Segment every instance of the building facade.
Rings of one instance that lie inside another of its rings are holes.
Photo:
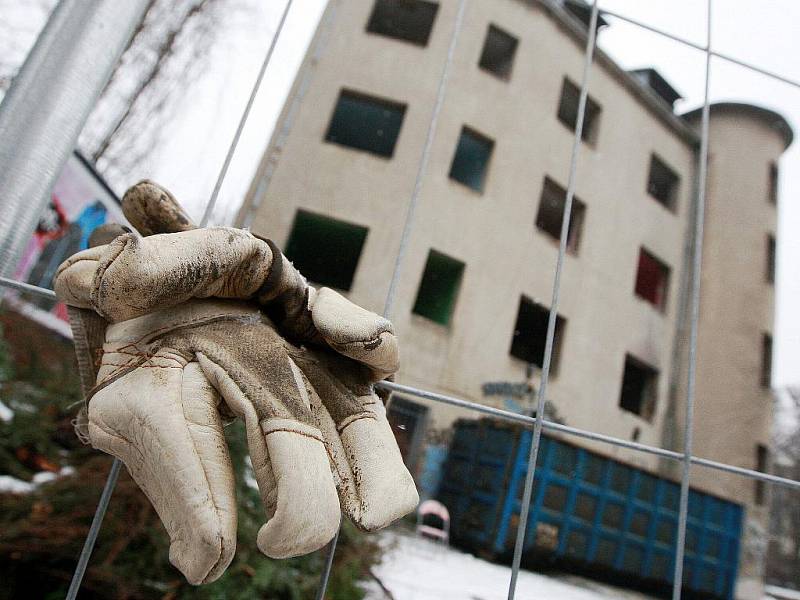
[[[523,0],[468,3],[453,59],[390,315],[401,341],[402,363],[397,382],[514,410],[529,411],[539,381],[586,42],[586,10],[579,5]],[[626,73],[598,48],[591,74],[557,322],[554,359],[548,391],[549,415],[568,425],[681,451],[686,388],[687,299],[699,148],[699,113],[677,116],[671,107],[678,94],[652,69]],[[363,307],[383,312],[457,14],[456,0],[334,0],[327,8],[236,223],[275,240],[312,282],[338,289]],[[771,415],[770,382],[778,159],[792,138],[786,120],[773,112],[743,104],[718,104],[711,109],[710,161],[703,261],[694,450],[700,456],[749,468],[767,469]],[[426,486],[436,487],[431,467],[452,423],[465,412],[414,398],[398,398],[392,408],[400,446]],[[743,504],[754,537],[765,522],[766,490],[750,481],[694,468],[693,487]],[[676,477],[675,465],[613,446],[582,441],[587,448],[670,479]],[[760,578],[757,544],[745,540],[738,596],[757,597]]]

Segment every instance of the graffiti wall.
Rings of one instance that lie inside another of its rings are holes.
[[[95,228],[107,222],[124,222],[118,198],[82,156],[75,152],[67,162],[54,187],[50,202],[40,218],[36,231],[24,251],[14,274],[15,279],[46,288],[51,289],[56,270],[63,260],[77,251],[87,248],[89,236]],[[14,308],[62,333],[68,332],[66,310],[62,304],[28,294],[19,294],[11,301]]]

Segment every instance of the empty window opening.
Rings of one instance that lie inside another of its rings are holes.
[[[560,102],[558,112],[558,119],[571,130],[575,131],[577,125],[578,111],[580,95],[580,89],[573,83],[569,79],[565,78],[563,82]],[[589,96],[587,96],[583,127],[581,136],[582,140],[592,145],[596,143],[599,117],[601,110],[600,105]]]
[[[367,32],[381,35],[405,41],[421,46],[426,46],[430,36],[438,9],[438,3],[421,0],[376,0],[367,25]]]
[[[488,28],[479,64],[481,68],[504,80],[509,80],[511,73],[514,59],[518,44],[518,39],[492,24],[490,24]]]
[[[543,185],[539,207],[536,220],[536,227],[557,241],[560,240],[562,230],[563,216],[567,194],[566,190],[549,178],[545,177]],[[573,254],[577,254],[579,246],[585,213],[585,204],[574,196],[567,239],[567,250]]]
[[[680,179],[676,172],[674,171],[659,158],[654,153],[651,157],[648,180],[647,189],[648,194],[664,206],[670,210],[675,210],[677,198],[677,193]]]
[[[772,336],[766,333],[765,332],[762,336],[761,368],[760,381],[761,387],[766,388],[771,388],[772,357],[772,351],[773,347]]]
[[[467,127],[463,126],[450,170],[449,177],[479,192],[483,191],[488,165],[494,145],[492,140]]]
[[[442,325],[449,325],[455,306],[465,267],[464,263],[434,250],[430,250],[418,291],[413,309],[414,313],[427,318]]]
[[[311,281],[345,291],[350,289],[368,232],[368,228],[320,215],[300,210],[296,214],[292,229],[284,252],[301,273]]]
[[[779,180],[779,172],[777,163],[771,161],[769,165],[768,194],[769,203],[777,204]]]
[[[776,258],[776,241],[773,235],[767,235],[766,262],[766,281],[771,284],[775,282]]]
[[[401,104],[344,90],[340,94],[325,139],[326,141],[365,151],[388,158],[393,155],[396,142],[403,122],[406,106]]]
[[[641,247],[639,257],[635,288],[635,292],[637,296],[652,304],[661,310],[665,309],[668,290],[670,271],[668,266],[646,250]]]
[[[756,470],[762,473],[768,473],[768,468],[769,450],[765,445],[757,444],[756,447]],[[755,480],[755,503],[760,506],[764,505],[766,498],[766,491],[765,482],[761,480]]]
[[[656,402],[658,378],[658,371],[630,355],[626,355],[619,404],[622,409],[640,416],[646,420],[650,420],[654,412]]]
[[[545,347],[549,316],[549,308],[536,303],[523,295],[520,300],[510,353],[513,356],[542,368],[544,361]],[[551,363],[551,373],[556,374],[558,367],[562,342],[566,325],[566,319],[557,314],[552,358]]]

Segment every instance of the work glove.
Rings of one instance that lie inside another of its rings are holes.
[[[412,479],[405,467],[373,384],[397,369],[397,346],[390,322],[355,305],[331,289],[314,290],[272,243],[233,228],[181,229],[159,217],[155,226],[146,229],[131,208],[131,194],[142,193],[149,202],[166,191],[145,181],[128,194],[122,206],[129,220],[146,231],[178,230],[142,238],[131,232],[117,236],[111,243],[77,253],[60,266],[55,281],[56,294],[68,305],[76,340],[83,340],[82,371],[89,370],[95,381],[88,391],[84,432],[93,446],[120,458],[151,501],[171,537],[170,560],[193,584],[212,582],[224,572],[235,552],[236,518],[233,471],[222,429],[224,413],[244,420],[251,462],[268,518],[257,537],[258,549],[275,559],[299,555],[321,548],[336,534],[342,508],[358,527],[372,532],[413,510],[419,499]],[[99,349],[99,367],[86,356]]]

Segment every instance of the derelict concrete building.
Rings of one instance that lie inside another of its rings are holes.
[[[402,363],[397,382],[515,410],[530,410],[526,385],[538,386],[586,42],[586,13],[579,5],[527,0],[469,2],[457,45],[391,314],[401,341]],[[557,327],[553,370],[548,390],[549,416],[568,425],[680,451],[685,400],[688,284],[699,145],[699,112],[677,115],[672,107],[679,94],[653,70],[626,72],[598,48],[592,69]],[[341,290],[354,301],[379,313],[383,310],[457,12],[455,0],[425,1],[356,0],[329,4],[238,217],[238,223],[274,239],[312,282]],[[782,116],[755,106],[725,102],[711,107],[710,159],[701,298],[694,449],[695,455],[762,471],[768,466],[771,413],[770,385],[777,194],[777,162],[793,136]],[[692,486],[744,505],[747,521],[736,597],[758,597],[760,575],[758,543],[747,541],[764,527],[767,490],[759,483],[693,468]],[[403,424],[397,435],[409,461],[424,470],[426,440],[436,445],[463,411],[410,398],[392,401]],[[583,446],[667,478],[678,476],[672,464],[612,446],[582,441]]]

